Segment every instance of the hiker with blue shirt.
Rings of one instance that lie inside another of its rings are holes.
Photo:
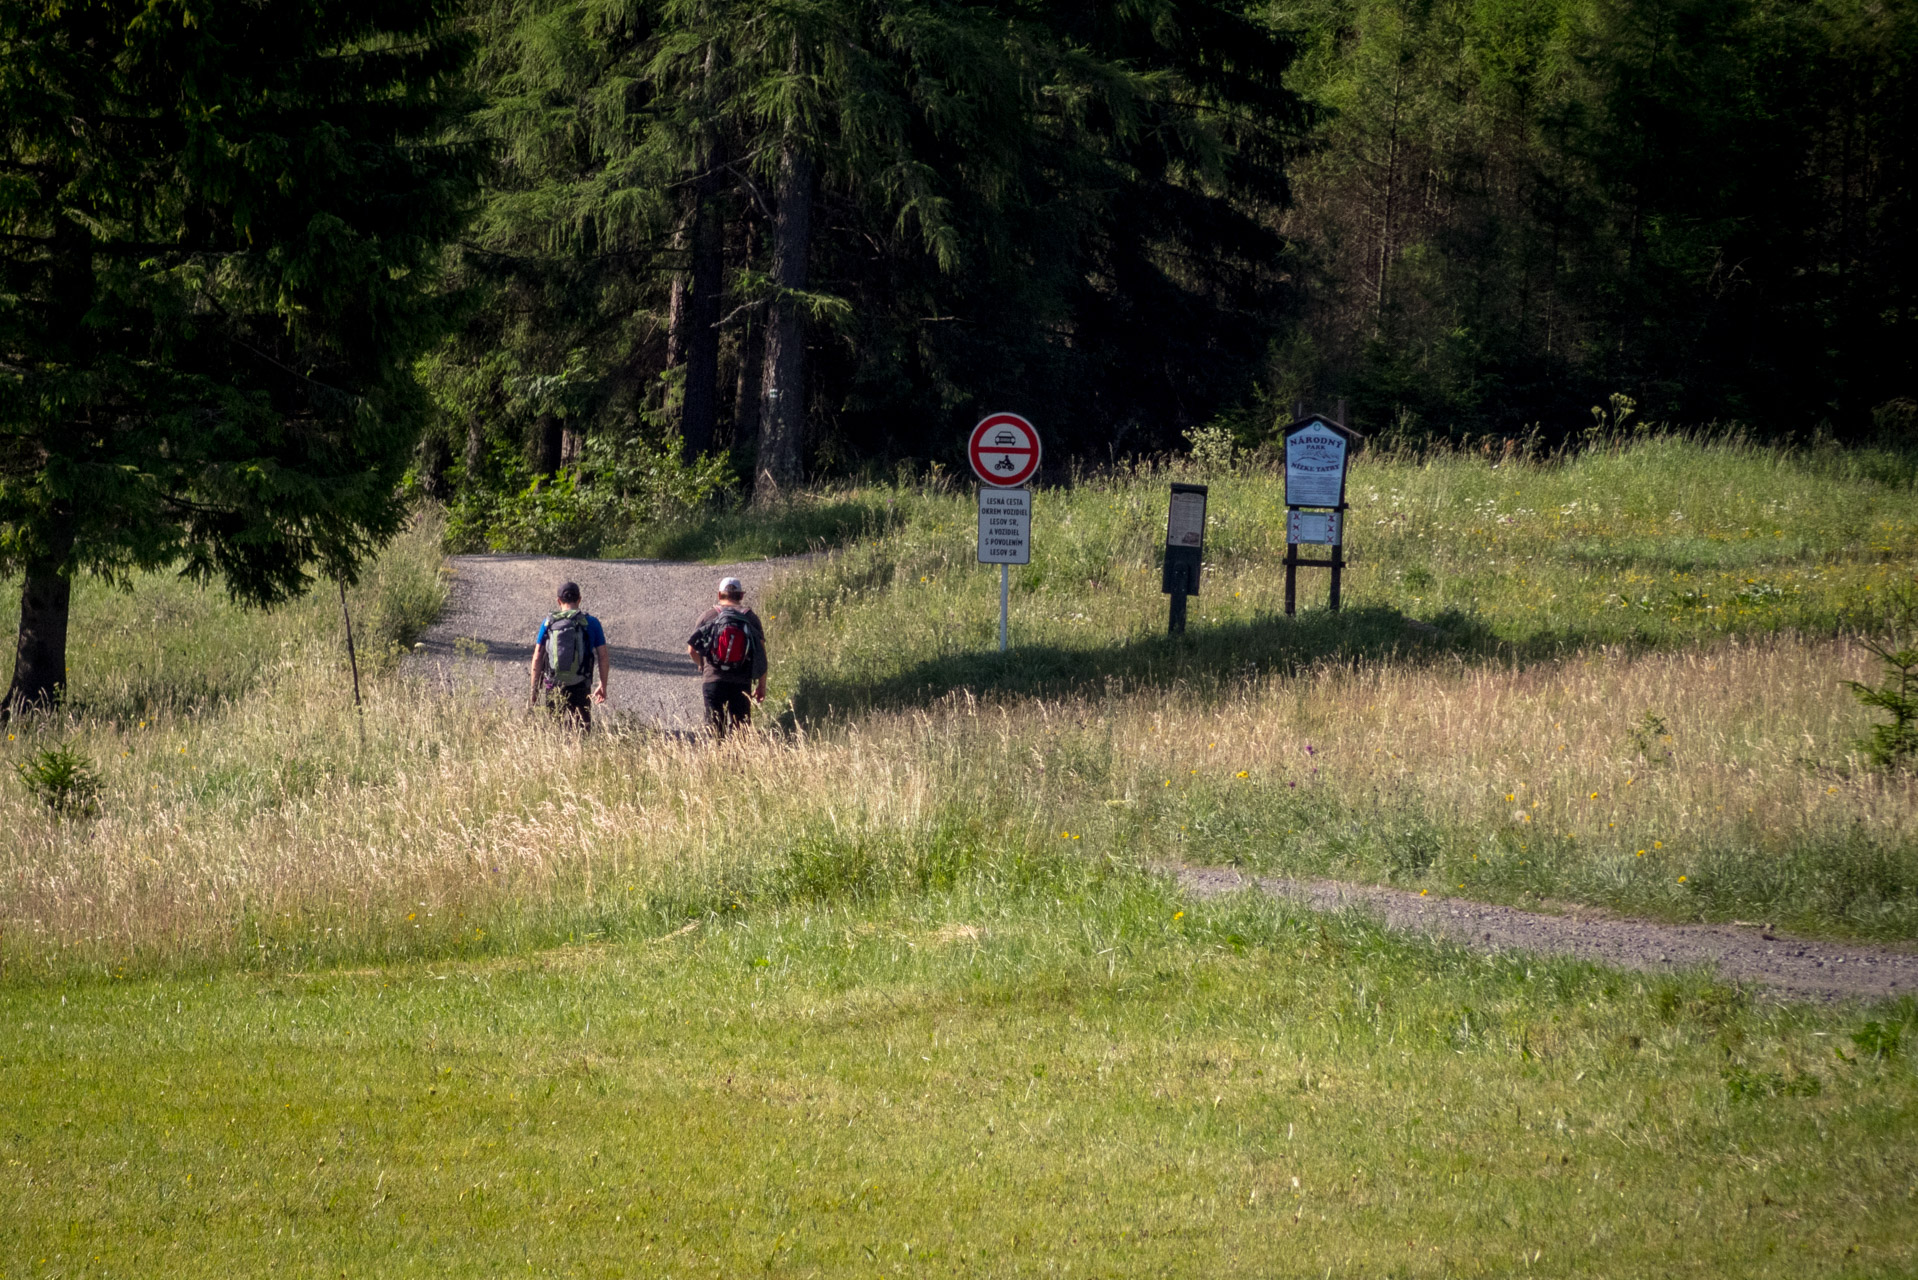
[[[557,592],[558,609],[542,620],[530,669],[532,683],[532,705],[538,707],[543,692],[554,691],[558,709],[583,729],[590,728],[592,703],[605,703],[610,669],[610,657],[600,620],[580,610],[581,590],[575,582],[565,582]],[[598,687],[593,688],[593,669],[597,665]]]

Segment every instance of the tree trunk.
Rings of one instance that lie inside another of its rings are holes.
[[[45,532],[46,542],[40,554],[30,556],[26,561],[14,672],[5,703],[0,705],[0,721],[16,709],[53,706],[63,697],[66,681],[67,642],[71,595],[71,579],[67,561],[74,547],[74,532],[70,513],[56,512]]]
[[[711,118],[711,97],[718,54],[717,42],[709,41],[705,53],[703,99],[705,103],[694,159],[696,168],[691,234],[691,274],[684,343],[686,366],[682,391],[680,427],[683,459],[689,462],[713,447],[719,404],[718,372],[720,303],[723,278],[723,223],[717,197],[721,185],[717,179],[721,153]]]
[[[71,559],[77,540],[76,512],[69,496],[53,499],[39,519],[30,522],[14,668],[7,696],[0,703],[0,722],[19,709],[52,706],[63,697],[66,685],[67,647],[71,597]],[[51,331],[65,339],[67,361],[75,368],[90,367],[93,343],[83,321],[95,295],[92,234],[86,226],[71,218],[61,218],[55,225]],[[70,423],[62,443],[71,448],[74,441],[85,438],[87,425],[84,418]]]
[[[485,438],[478,415],[473,415],[468,420],[463,459],[463,482],[468,490],[479,488],[485,458]]]
[[[685,348],[686,368],[682,394],[681,432],[683,457],[689,461],[712,448],[717,423],[720,298],[723,276],[723,227],[715,199],[703,194],[695,214],[691,287]]]
[[[547,413],[539,415],[536,424],[537,471],[542,476],[553,476],[559,469],[562,463],[564,444],[564,422],[555,414]]]
[[[734,409],[733,440],[735,447],[742,449],[756,443],[759,428],[760,394],[763,372],[764,326],[756,317],[749,316],[741,331]]]
[[[446,474],[451,462],[451,450],[445,438],[436,431],[422,439],[419,454],[419,481],[422,492],[433,501],[444,501],[448,496],[446,481]]]
[[[686,358],[689,291],[688,272],[676,268],[672,276],[669,301],[666,353],[666,368],[671,369],[683,364]],[[674,233],[671,244],[673,260],[679,260],[687,245],[689,223],[696,218],[698,206],[696,202],[693,211],[684,218]]]
[[[753,500],[758,506],[775,502],[799,481],[805,410],[805,316],[803,302],[790,294],[806,289],[814,176],[813,160],[801,141],[789,136],[782,150],[773,233],[771,281],[776,291],[769,310],[765,344],[762,403]]]

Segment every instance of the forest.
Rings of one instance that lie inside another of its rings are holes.
[[[432,492],[502,492],[596,456],[593,443],[676,435],[689,457],[714,450],[761,496],[806,478],[910,461],[956,465],[963,433],[984,410],[1013,407],[1040,423],[1061,464],[1178,450],[1194,429],[1223,427],[1248,447],[1270,438],[1296,407],[1347,402],[1354,427],[1409,442],[1533,434],[1551,441],[1633,421],[1740,429],[1767,438],[1874,438],[1912,427],[1918,255],[1912,169],[1914,6],[1869,0],[1332,0],[1296,2],[646,4],[512,0],[475,13],[477,129],[497,151],[476,223],[453,251],[465,322],[425,363],[440,411],[421,459]]]
[[[37,701],[61,685],[72,576],[178,567],[264,606],[358,571],[423,498],[446,506],[451,548],[606,551],[635,527],[725,499],[763,505],[846,475],[957,475],[963,434],[984,411],[1017,410],[1045,434],[1048,484],[1088,468],[1208,447],[1258,449],[1298,410],[1342,406],[1361,433],[1412,447],[1524,440],[1547,449],[1651,427],[1783,441],[1905,442],[1918,427],[1913,150],[1918,9],[1908,0],[777,0],[275,0],[249,5],[94,0],[0,8],[0,569],[23,574],[18,695]]]

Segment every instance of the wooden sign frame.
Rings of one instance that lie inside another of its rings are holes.
[[[1344,546],[1346,482],[1352,458],[1363,447],[1363,435],[1324,415],[1314,414],[1299,418],[1282,432],[1286,453],[1287,547],[1285,558],[1285,615],[1296,616],[1296,580],[1299,567],[1327,567],[1330,571],[1328,610],[1338,612],[1341,606],[1342,575],[1345,564]],[[1328,432],[1342,443],[1336,489],[1320,487],[1325,477],[1315,475],[1309,488],[1302,474],[1295,491],[1293,437],[1308,433],[1322,441]],[[1331,514],[1334,536],[1330,544],[1331,559],[1323,560],[1302,557],[1295,536],[1300,522],[1292,518],[1295,512]],[[1295,497],[1317,499],[1332,498],[1336,501],[1294,501]]]

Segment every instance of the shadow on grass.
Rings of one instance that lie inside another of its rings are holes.
[[[718,562],[753,559],[826,549],[861,537],[878,535],[892,525],[895,507],[882,495],[817,502],[798,501],[763,511],[740,507],[714,510],[690,522],[647,531],[621,550],[631,555],[672,560]]]
[[[1181,686],[1204,698],[1253,675],[1289,673],[1327,663],[1355,663],[1396,658],[1425,662],[1441,656],[1520,657],[1478,618],[1451,612],[1430,623],[1415,622],[1393,608],[1372,606],[1338,612],[1313,611],[1290,618],[1277,615],[1104,647],[1081,649],[1050,645],[1014,647],[1009,653],[987,652],[949,655],[921,662],[891,677],[869,682],[802,676],[784,721],[788,726],[829,720],[872,711],[924,706],[957,692],[1053,697],[1145,687]],[[1551,637],[1524,646],[1562,652],[1567,638]]]

